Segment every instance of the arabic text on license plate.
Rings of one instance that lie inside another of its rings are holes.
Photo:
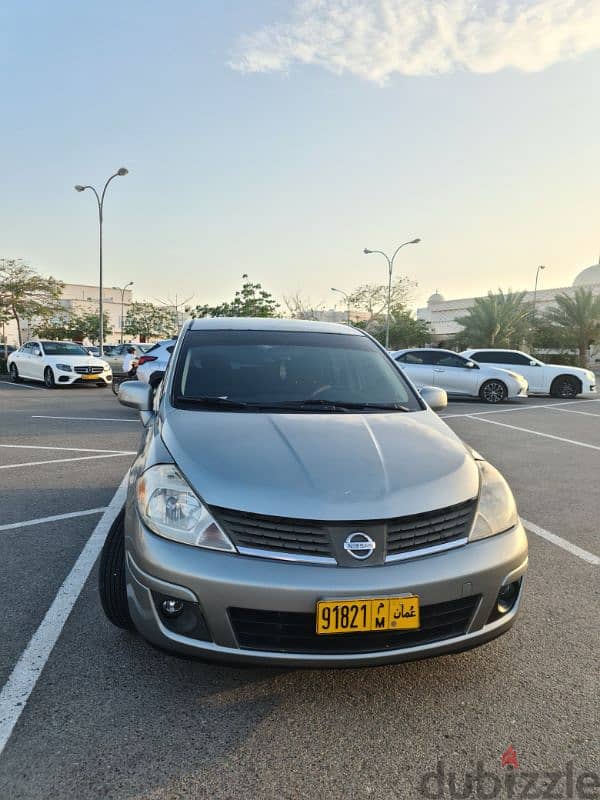
[[[347,600],[318,601],[316,612],[316,634],[332,634],[387,630],[412,630],[420,628],[419,598],[415,595],[400,597],[366,598]]]

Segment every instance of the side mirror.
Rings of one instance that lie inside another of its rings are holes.
[[[419,391],[422,398],[431,409],[435,411],[438,411],[446,408],[448,400],[446,391],[436,387],[422,387]]]
[[[118,395],[119,402],[125,406],[133,408],[141,412],[152,412],[153,408],[153,391],[150,386],[140,381],[125,381],[120,385]]]
[[[479,365],[475,362],[471,360],[469,360],[466,365],[468,368],[473,369],[479,369]]]
[[[533,367],[539,366],[537,362],[532,360],[531,360],[529,364],[532,368]]]

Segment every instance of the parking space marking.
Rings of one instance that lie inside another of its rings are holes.
[[[90,509],[39,518],[8,524],[0,525],[0,532],[18,529],[24,527],[28,527],[58,521],[103,513],[108,507],[100,507],[102,508]]]
[[[112,450],[106,449],[84,448],[79,448],[55,446],[33,445],[5,444],[0,444],[0,448],[17,449],[50,450],[73,452],[109,453],[116,454],[135,454],[135,451]]]
[[[585,550],[555,534],[529,521],[522,519],[521,521],[527,530],[575,555],[586,562],[596,566],[600,565],[600,557],[590,552]]]
[[[558,408],[554,405],[550,405],[541,406],[544,408],[565,413],[569,413],[583,415],[593,417],[600,419],[600,414],[595,414],[590,412],[586,412],[572,409]]]
[[[470,418],[483,423],[495,425],[515,430],[532,434],[538,436],[555,440],[582,447],[595,450],[600,451],[600,446],[582,442],[555,435],[537,431],[530,429],[499,422],[499,421],[486,419],[473,415],[464,415]]]
[[[66,416],[35,415],[32,415],[32,419],[54,419],[59,420],[82,421],[105,421],[116,422],[135,423],[139,423],[139,419],[111,418],[82,417]]]
[[[74,462],[88,460],[94,460],[119,457],[130,455],[130,453],[120,452],[114,452],[101,455],[83,456],[59,459],[51,459],[38,461],[26,462],[16,464],[0,465],[0,470],[18,469],[18,468],[61,463]]]
[[[527,411],[542,408],[553,408],[560,406],[574,404],[582,405],[582,403],[595,402],[600,402],[600,398],[586,398],[579,400],[562,401],[557,403],[547,403],[531,405],[521,405],[507,408],[484,411],[480,411],[466,412],[454,414],[439,414],[440,418],[445,419],[461,417],[466,417],[505,413],[510,413],[520,411]]]
[[[68,575],[60,587],[48,611],[16,664],[0,694],[0,754],[2,753],[21,714],[46,664],[68,618],[86,582],[100,552],[109,529],[124,505],[127,487],[128,474],[126,474],[102,517],[99,521]]]

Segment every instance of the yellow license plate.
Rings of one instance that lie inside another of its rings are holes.
[[[97,374],[86,374],[82,375],[83,380],[97,380],[101,377]]]
[[[316,611],[316,634],[333,634],[372,631],[411,630],[420,628],[419,600],[417,596],[318,601]]]

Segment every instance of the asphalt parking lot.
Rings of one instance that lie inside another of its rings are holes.
[[[152,798],[403,798],[468,796],[469,778],[480,767],[489,773],[483,797],[508,797],[501,756],[512,744],[521,771],[540,771],[536,797],[545,775],[572,770],[575,782],[585,770],[599,771],[599,636],[600,398],[564,402],[538,397],[492,409],[477,402],[452,402],[443,413],[450,427],[506,474],[530,533],[530,566],[521,618],[507,635],[471,652],[419,662],[360,670],[320,671],[234,668],[185,660],[155,650],[138,637],[113,628],[103,616],[96,593],[96,557],[106,530],[104,510],[116,508],[123,494],[115,495],[135,451],[140,431],[136,415],[120,406],[110,391],[87,387],[55,391],[0,382],[0,606],[0,798]],[[547,796],[600,798],[600,787],[569,795],[566,777]]]

